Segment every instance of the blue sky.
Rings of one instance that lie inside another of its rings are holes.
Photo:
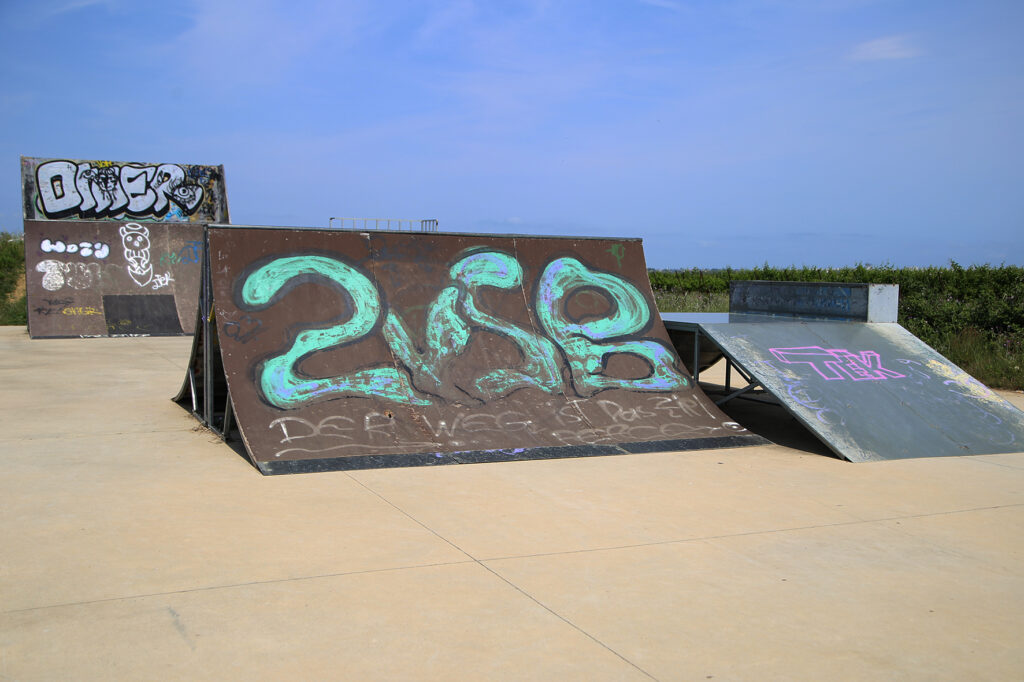
[[[0,230],[21,231],[19,156],[224,165],[233,223],[326,226],[330,216],[437,218],[443,231],[643,237],[650,267],[879,264],[1024,263],[1024,1],[842,0],[395,1],[218,0],[170,2],[123,0],[2,0],[0,18]]]

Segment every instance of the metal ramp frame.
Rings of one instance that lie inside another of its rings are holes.
[[[769,395],[839,456],[850,461],[997,453],[1024,451],[1024,414],[897,324],[829,320],[737,313],[699,314],[661,314],[668,332],[692,333],[694,378],[699,381],[702,344],[711,343],[726,359],[726,395],[714,401],[720,406],[736,398],[760,399]],[[730,378],[734,367],[746,385],[733,391]]]
[[[726,361],[725,376],[726,396],[713,401],[718,407],[740,396],[751,400],[751,395],[762,396],[772,396],[764,388],[757,379],[752,376],[723,349],[714,343],[713,339],[702,331],[702,323],[728,321],[729,313],[661,313],[666,328],[670,333],[678,331],[692,334],[692,352],[684,356],[684,349],[677,347],[680,356],[688,359],[692,357],[691,374],[695,382],[699,383],[701,370],[701,355],[704,348],[701,340],[703,336]],[[746,383],[745,387],[732,391],[731,377],[733,369]],[[779,404],[774,399],[772,404]]]

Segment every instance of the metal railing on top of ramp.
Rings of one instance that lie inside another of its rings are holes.
[[[328,228],[335,228],[334,221],[339,221],[337,227],[341,229],[358,230],[415,231],[417,229],[422,232],[438,232],[438,219],[410,219],[376,218],[330,217]]]

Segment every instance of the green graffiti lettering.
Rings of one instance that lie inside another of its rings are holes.
[[[465,287],[461,310],[466,319],[478,326],[509,339],[518,346],[522,355],[522,365],[517,369],[497,368],[474,381],[474,388],[486,399],[501,397],[521,388],[532,387],[551,393],[561,392],[562,380],[557,359],[557,349],[551,341],[535,332],[493,315],[480,307],[474,294],[477,288],[488,286],[504,289],[517,289],[522,285],[522,269],[517,260],[510,255],[494,251],[481,251],[465,256],[450,268],[451,279]]]
[[[418,350],[403,319],[392,311],[387,314],[382,330],[385,339],[399,361],[409,368],[414,386],[421,391],[442,397],[454,402],[465,399],[465,394],[445,379],[445,370],[452,359],[468,345],[471,335],[470,327],[459,317],[457,310],[459,291],[456,287],[447,287],[440,292],[427,310],[425,347],[423,351]]]
[[[362,272],[336,258],[319,255],[282,256],[265,263],[244,276],[235,296],[239,309],[252,312],[277,304],[296,286],[313,281],[333,287],[348,303],[349,316],[342,322],[298,331],[289,348],[260,362],[255,371],[264,400],[281,409],[295,409],[311,402],[346,397],[373,397],[409,405],[431,405],[435,399],[456,403],[477,400],[487,402],[526,387],[557,394],[565,391],[561,356],[568,362],[574,390],[583,397],[611,388],[639,391],[671,391],[688,385],[670,348],[656,339],[636,337],[648,327],[652,314],[648,302],[634,285],[615,275],[590,269],[574,258],[564,256],[549,263],[539,279],[534,309],[542,333],[493,314],[482,302],[480,292],[485,286],[508,291],[516,297],[524,296],[522,267],[513,256],[499,251],[480,249],[466,253],[449,268],[450,285],[443,288],[426,308],[421,347],[400,315],[385,308],[376,285]],[[334,377],[310,377],[301,371],[302,362],[317,352],[343,347],[370,335],[380,322],[382,335],[394,357],[394,365],[369,367]],[[490,368],[467,386],[456,386],[451,377],[452,363],[468,349],[477,331],[498,335],[515,345],[521,359],[515,367]],[[622,378],[606,375],[609,359],[617,353],[640,357],[649,367],[648,375],[638,378]],[[568,312],[569,300],[586,293],[611,303],[606,315],[575,320]]]
[[[300,283],[314,279],[325,280],[350,300],[352,313],[346,322],[321,329],[309,329],[299,332],[288,350],[262,362],[258,369],[259,385],[264,398],[271,404],[282,409],[294,409],[312,401],[348,396],[380,397],[400,403],[422,405],[429,404],[429,400],[417,394],[410,383],[408,375],[394,367],[369,368],[345,375],[321,378],[306,377],[296,369],[302,360],[316,352],[345,345],[363,337],[371,331],[381,315],[381,304],[376,288],[364,274],[334,258],[307,255],[277,258],[258,268],[247,276],[241,289],[239,307],[252,312],[271,305]]]
[[[575,389],[581,396],[588,396],[605,389],[620,388],[632,390],[668,391],[687,386],[688,380],[675,368],[675,356],[666,346],[653,339],[622,339],[639,332],[647,326],[651,315],[648,303],[634,285],[614,275],[591,270],[575,258],[565,257],[550,262],[541,276],[536,297],[536,311],[542,327],[563,349],[569,363]],[[572,320],[565,309],[574,291],[582,287],[603,290],[614,304],[606,317],[579,322]],[[603,374],[609,357],[620,352],[640,357],[650,365],[651,371],[647,377],[631,379],[616,378]]]
[[[617,267],[621,270],[622,263],[622,259],[625,255],[625,247],[621,244],[614,244],[607,250],[610,254],[616,258],[617,262]]]

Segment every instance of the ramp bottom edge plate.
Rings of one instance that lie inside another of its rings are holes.
[[[256,461],[257,468],[265,475],[272,475],[372,469],[535,460],[617,455],[743,447],[771,444],[759,435],[746,435],[636,442],[607,445],[561,446],[467,451],[446,453],[436,452],[387,455],[356,455],[343,457],[266,461]]]

